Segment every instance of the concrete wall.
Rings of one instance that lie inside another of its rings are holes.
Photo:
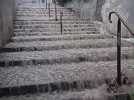
[[[16,0],[0,0],[0,47],[1,47],[7,43],[10,38],[13,34],[13,21],[15,9],[13,8],[15,8],[14,1]]]

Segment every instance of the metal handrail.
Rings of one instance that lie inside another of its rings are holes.
[[[57,11],[56,0],[54,0],[55,12],[55,21],[59,20],[57,18]]]
[[[114,14],[118,17],[118,21],[117,25],[118,23],[117,28],[117,81],[118,85],[122,86],[120,85],[122,85],[122,81],[121,68],[121,24],[123,24],[131,34],[133,36],[134,36],[134,32],[129,28],[127,24],[120,15],[116,12],[110,12],[109,15],[109,22],[112,23],[111,17],[113,13]]]
[[[131,34],[133,36],[134,36],[134,32],[130,29],[128,25],[118,13],[113,11],[114,12],[110,12],[109,15],[109,19],[110,23],[112,23],[111,16],[113,14],[114,14],[120,19],[123,24],[128,30]]]
[[[63,12],[60,12],[60,24],[61,36],[63,33],[63,21],[62,23]]]
[[[47,8],[47,0],[46,1],[46,10]]]
[[[50,3],[48,3],[48,11],[49,19],[51,17],[50,12]]]

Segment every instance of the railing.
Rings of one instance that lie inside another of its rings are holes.
[[[63,23],[62,22],[63,12],[60,12],[60,23],[61,35],[63,34]]]
[[[118,85],[120,85],[121,87],[122,83],[122,77],[121,73],[122,75],[121,70],[121,25],[123,24],[131,34],[133,36],[134,36],[134,32],[129,28],[127,24],[120,15],[116,12],[110,12],[109,15],[109,20],[111,24],[112,22],[111,18],[112,14],[114,14],[118,17],[117,30],[117,81]]]
[[[47,0],[46,1],[46,10],[47,8]]]
[[[50,3],[48,3],[48,11],[49,19],[51,17],[50,12]]]
[[[57,18],[57,9],[56,4],[56,0],[52,1],[54,2],[55,10],[55,21],[59,20]]]

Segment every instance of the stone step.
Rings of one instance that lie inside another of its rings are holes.
[[[81,22],[85,23],[88,22],[92,23],[94,22],[88,19],[80,18],[79,19],[69,20],[64,20],[62,21],[69,22]],[[30,21],[35,22],[49,22],[49,20],[25,20],[27,19],[20,20],[16,20],[16,19],[13,21],[18,22],[22,22],[27,21],[32,22]],[[54,21],[54,20],[53,19],[53,21]],[[56,20],[56,22],[57,22],[57,21]]]
[[[38,25],[46,27],[51,26],[55,26],[56,28],[57,24],[59,27],[60,23],[61,22],[51,23],[52,22],[48,23],[50,22],[46,23],[48,22],[44,23],[39,23],[41,22],[37,23],[33,23],[25,22],[23,23],[17,23],[13,26],[17,27],[21,27],[22,24],[22,27],[26,26],[31,27],[32,25],[33,24],[33,28],[35,26],[40,26]],[[83,27],[81,26],[85,27],[84,26],[92,27],[96,27],[92,24],[87,23],[87,24],[76,23],[70,22],[72,23],[63,23],[64,26],[68,26],[69,28],[69,26],[76,27],[81,27],[79,26]]]
[[[57,91],[61,91],[65,89],[70,90],[70,89],[75,90],[73,89],[79,90],[87,88],[89,89],[97,87],[103,84],[105,84],[105,80],[108,79],[112,79],[116,78],[116,74],[117,74],[116,70],[117,66],[116,61],[112,61],[104,62],[106,61],[102,61],[98,62],[83,62],[79,63],[63,64],[47,65],[43,65],[33,66],[35,65],[25,66],[22,67],[18,66],[8,67],[0,68],[0,84],[1,82],[0,91],[1,89],[1,88],[16,87],[18,87],[19,90],[21,87],[25,89],[24,86],[34,86],[35,88],[40,85],[43,85],[44,87],[44,91],[46,86],[47,89],[47,92]],[[133,80],[134,78],[133,69],[129,69],[133,64],[133,59],[129,59],[127,60],[122,60],[122,72],[125,73],[126,76],[128,76],[129,80]],[[74,84],[72,88],[71,85],[71,84]],[[48,90],[49,87],[50,90]],[[0,93],[1,95],[1,91]]]
[[[35,26],[33,25],[37,26],[35,25],[46,25],[44,26],[51,25],[59,25],[60,23],[58,20],[57,22],[54,20],[50,20],[49,22],[45,21],[47,22],[34,22],[24,21],[20,22],[22,21],[18,22],[14,22],[14,25],[19,26],[20,25],[24,26],[29,25],[30,26],[31,25]],[[69,22],[65,21],[67,22],[63,21],[64,26],[65,25],[70,25],[68,26],[74,25],[72,26],[77,25],[83,26],[81,25],[85,26],[83,25],[92,26],[93,26],[93,23],[87,22],[77,22],[69,21],[71,22],[67,21]],[[69,20],[71,20],[70,18]]]
[[[32,14],[28,13],[22,13],[18,14],[20,13],[16,14],[17,17],[22,17],[20,18],[25,17],[29,17],[34,16],[32,17],[41,16],[49,16],[49,13],[45,13],[41,12],[43,13],[30,13]],[[62,18],[66,17],[70,17],[70,20],[72,16],[72,18],[75,17],[76,17],[76,15],[72,14],[67,13],[69,14],[65,13],[64,13],[62,17]],[[50,13],[50,17],[54,16],[55,18],[55,14],[54,13]],[[60,12],[56,14],[58,15],[57,16],[59,17],[60,16]]]
[[[40,11],[38,12],[34,11],[36,12],[20,12],[16,13],[16,16],[20,16],[23,15],[21,16],[31,15],[35,16],[40,15],[48,15],[49,14],[48,10],[47,12]],[[72,16],[76,16],[74,13],[70,12],[65,12],[64,11],[63,16],[70,16],[68,15]],[[50,15],[54,15],[55,17],[55,12],[50,11]],[[59,16],[61,12],[57,12],[58,17]]]
[[[14,25],[34,25],[32,26],[37,25],[55,25],[60,24],[60,20],[56,21],[54,20],[56,19],[50,19],[49,21],[47,20],[39,19],[41,20],[35,19],[37,20],[32,20],[28,19],[30,20],[24,20],[14,21]],[[65,19],[61,22],[65,25],[84,25],[82,26],[89,25],[94,26],[94,23],[90,21],[86,20],[87,21],[76,21],[78,20],[74,21],[70,19],[66,20]],[[71,21],[68,21],[69,20]]]
[[[48,13],[49,11],[49,9],[27,9],[23,10],[19,9],[20,10],[16,10],[16,14],[19,13],[38,13],[43,12]],[[76,11],[71,10],[73,11],[69,10],[66,9],[64,10],[57,9],[57,12],[69,13],[70,14],[74,13]],[[50,12],[55,14],[55,9],[50,9]]]
[[[80,91],[67,91],[48,93],[44,94],[46,93],[41,91],[34,93],[28,93],[24,95],[19,95],[14,93],[10,93],[10,95],[0,98],[2,100],[16,100],[14,99],[21,100],[44,100],[45,97],[45,100],[131,100],[131,94],[125,93],[119,93],[112,95],[114,94],[109,94],[105,93],[107,92],[104,86],[100,86],[100,87],[92,89],[84,89]]]
[[[55,23],[59,23],[59,21],[51,20],[28,20],[24,19],[26,20],[14,20],[14,23],[17,25],[19,23],[23,25],[24,24],[42,24]],[[92,24],[94,23],[89,20],[85,19],[76,19],[70,20],[72,19],[68,20],[63,20],[63,23],[67,24],[66,23],[72,24],[70,23],[74,24],[78,24],[76,23],[81,24]]]
[[[0,53],[7,52],[15,52],[30,51],[37,51],[52,50],[68,49],[78,48],[76,49],[83,48],[89,49],[92,48],[101,48],[116,47],[117,43],[116,44],[116,39],[92,39],[88,40],[73,40],[67,41],[69,40],[53,41],[36,41],[26,42],[22,41],[24,42],[18,42],[20,43],[16,42],[10,43],[7,45],[6,46],[6,47],[0,49]],[[132,47],[132,44],[131,43],[127,43],[126,41],[122,41],[122,47]],[[96,42],[93,42],[94,41]]]
[[[16,12],[16,15],[27,15],[25,14],[31,15],[44,14],[48,15],[49,14],[49,10],[46,11],[40,10],[37,11],[37,10],[33,11],[24,11]],[[57,11],[57,15],[60,15],[61,12],[63,12],[63,16],[64,15],[74,15],[75,16],[76,15],[75,12],[64,11],[66,12],[62,11]],[[55,15],[55,11],[50,10],[50,14],[53,15]]]
[[[37,20],[35,19],[40,19],[41,20],[42,19],[43,21],[43,17],[45,20],[45,16],[48,20],[49,19],[49,15],[47,14],[42,14],[44,13],[40,14],[26,14],[22,15],[22,14],[17,15],[19,14],[15,15],[18,17],[15,19],[20,20],[27,19],[31,19],[30,18],[34,20],[34,19]],[[63,14],[62,19],[78,19],[78,17],[77,16],[72,14],[67,14],[69,15],[64,15]],[[53,17],[51,18],[55,18],[55,15],[54,14],[50,14],[50,18]],[[57,14],[58,20],[60,18],[60,14]],[[39,17],[41,18],[38,18]]]
[[[14,29],[15,33],[17,31],[24,31],[37,30],[47,30],[45,31],[50,30],[55,30],[53,29],[57,30],[56,29],[59,30],[60,28],[60,24],[56,26],[52,25],[49,26],[48,24],[48,27],[44,27],[46,26],[42,27],[42,26],[38,27],[34,26],[36,27],[27,27],[29,28],[25,27],[23,29],[23,25],[22,28],[16,28]],[[88,25],[86,26],[87,25],[83,25],[83,27],[79,27],[76,25],[75,24],[73,28],[72,26],[74,25],[70,26],[72,25],[63,25],[63,30],[72,30],[85,31],[83,30],[87,31],[98,30],[94,27],[90,27],[92,26],[88,27]],[[82,26],[82,25],[81,24],[81,26]],[[57,28],[58,28],[59,29],[57,29]]]
[[[27,42],[13,43],[8,44],[6,47],[0,49],[0,53],[7,52],[15,52],[30,51],[37,51],[52,50],[68,49],[78,48],[76,49],[83,48],[101,48],[114,47],[118,44],[116,44],[116,40],[114,39],[105,39],[101,40],[81,40],[69,41],[63,40],[65,41],[53,41],[49,42],[51,41],[47,42],[49,41],[41,42],[40,44],[40,41]],[[122,42],[122,47],[130,47],[133,45],[130,43]],[[92,41],[95,41],[93,44]],[[106,42],[107,41],[109,42]]]
[[[20,8],[16,9],[16,11],[28,11],[26,10],[32,11],[41,9],[44,10],[49,10],[43,7],[18,7]],[[70,11],[70,8],[57,8],[57,12],[58,10],[63,11],[63,10],[66,11]],[[50,9],[55,11],[55,8],[50,7],[52,8]]]
[[[36,16],[32,17],[34,16],[28,17],[24,17],[26,16],[22,17],[15,18],[18,20],[23,20],[24,19],[29,20],[33,19],[31,20],[55,20],[55,16],[53,16],[49,18],[49,16]],[[68,15],[67,17],[63,17],[63,20],[69,20],[80,19],[76,16],[74,16],[70,18]],[[61,17],[57,17],[58,21],[60,18]]]
[[[97,86],[95,85],[98,85],[93,83],[97,83],[95,81],[91,82],[93,81],[83,80],[85,81],[76,81],[68,82],[64,81],[55,83],[41,84],[29,85],[25,85],[13,87],[10,87],[0,88],[0,97],[9,96],[16,96],[30,94],[49,93],[54,93],[54,92],[58,93],[67,91],[70,92],[74,91],[78,91],[78,92],[83,90],[86,89],[90,89],[97,88]],[[102,85],[101,81],[99,85]]]
[[[44,32],[49,33],[49,31],[51,35],[51,32],[60,32],[61,30],[60,26],[59,28],[52,28],[54,29],[50,28],[46,29],[48,28],[41,28],[27,29],[18,29],[14,30],[15,33],[22,32],[38,32],[36,33],[40,32]],[[78,32],[82,33],[80,32],[84,33],[93,32],[94,30],[94,32],[98,30],[95,28],[63,28],[63,33],[65,34],[71,32],[69,33],[75,32],[77,32],[80,33]]]
[[[20,10],[22,9],[16,10],[16,13],[27,13],[30,12],[28,13],[41,12],[48,12],[49,10],[49,9],[43,9],[39,8],[41,9],[28,9]],[[57,12],[69,13],[73,13],[73,11],[69,10],[65,10],[67,9],[63,10],[57,9]],[[55,13],[55,9],[50,9],[50,11],[50,12]]]
[[[60,23],[55,24],[51,24],[50,23],[46,24],[32,24],[34,25],[30,24],[26,24],[20,25],[21,24],[15,25],[14,24],[14,29],[22,29],[35,28],[50,28],[48,27],[55,28],[59,28],[60,27]],[[83,27],[90,28],[96,28],[94,25],[90,24],[84,24],[86,25],[82,24],[70,24],[72,25],[68,24],[64,24],[63,22],[63,28],[72,28],[70,27],[75,28],[85,28]]]
[[[95,48],[81,49],[83,48],[75,49],[65,49],[50,51],[39,51],[23,52],[19,52],[5,53],[1,53],[0,56],[3,59],[0,59],[0,65],[1,67],[10,66],[21,66],[30,65],[34,65],[45,64],[43,65],[52,64],[58,64],[76,62],[81,62],[88,61],[92,62],[105,61],[111,61],[116,60],[117,52],[116,53],[117,48],[116,47],[113,47],[109,48],[101,48],[97,49]],[[134,58],[133,57],[133,48],[131,47],[122,47],[122,59]]]
[[[71,34],[73,35],[68,34],[58,35],[52,35],[48,36],[40,35],[37,34],[36,36],[32,35],[34,36],[26,36],[28,35],[24,36],[20,36],[12,37],[11,41],[9,42],[24,42],[39,41],[52,41],[67,40],[81,40],[96,39],[107,39],[105,38],[109,39],[113,38],[113,36],[108,34],[89,34],[91,35],[87,34],[73,34],[75,35]]]
[[[58,35],[56,36],[63,35],[92,35],[101,34],[97,31],[89,31],[85,32],[87,31],[83,32],[64,32],[61,34],[60,30],[59,32],[55,32],[51,31],[52,32],[48,31],[50,32],[36,32],[30,31],[32,32],[14,32],[14,36],[44,36],[42,35],[47,36],[53,36]]]
[[[23,29],[36,28],[50,28],[48,27],[55,28],[59,28],[60,27],[60,23],[55,24],[51,24],[50,23],[46,24],[21,24],[23,25],[19,24],[14,25],[14,29]],[[95,25],[93,24],[81,24],[83,25],[79,24],[64,24],[63,22],[63,27],[66,28],[70,27],[68,28],[72,27],[73,28],[81,28],[86,27],[91,28],[95,28]]]

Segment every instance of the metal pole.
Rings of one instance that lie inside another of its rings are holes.
[[[47,8],[47,0],[46,1],[46,10]]]
[[[57,9],[56,4],[56,0],[54,0],[55,8],[55,19],[57,22]]]
[[[117,30],[118,28],[117,33],[117,81],[120,86],[122,85],[121,78],[121,21],[122,20],[118,19],[118,25]]]
[[[49,15],[49,19],[50,17],[50,3],[48,3]]]
[[[61,34],[63,34],[63,23],[62,22],[63,12],[60,12],[60,24],[61,28],[60,26],[61,30]]]

